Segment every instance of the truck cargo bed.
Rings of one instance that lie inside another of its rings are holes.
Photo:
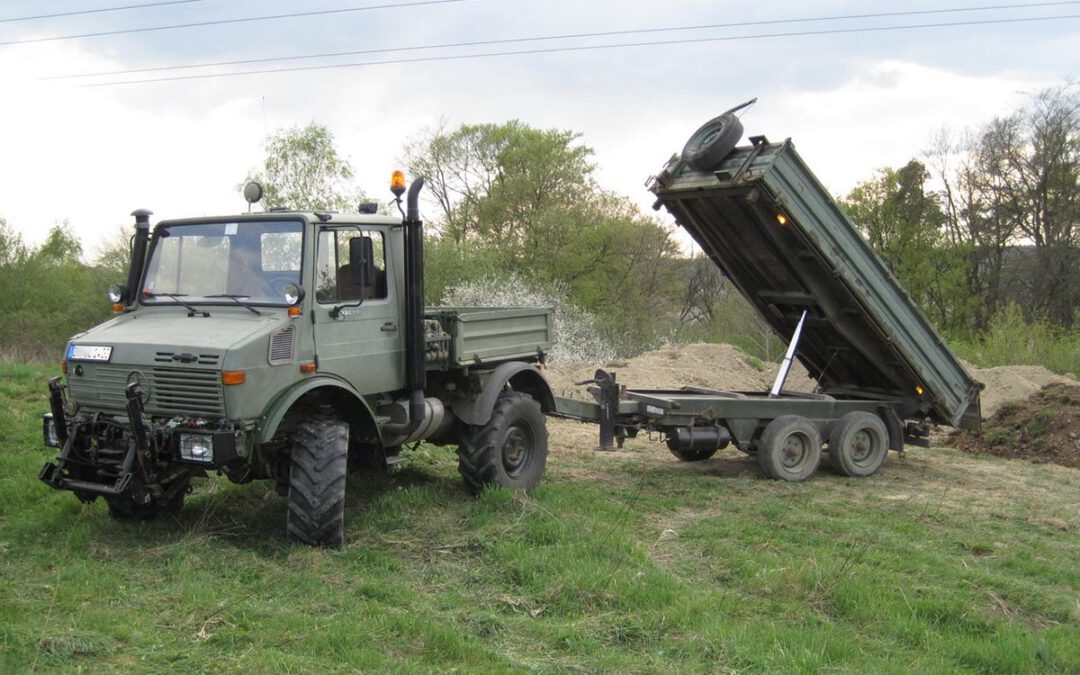
[[[424,318],[438,320],[446,334],[447,348],[445,352],[446,358],[431,364],[447,368],[460,368],[511,360],[541,360],[552,345],[553,325],[552,309],[548,308],[526,307],[427,307]]]
[[[665,206],[784,341],[790,338],[804,310],[809,312],[796,355],[825,393],[838,398],[878,398],[908,401],[909,417],[927,416],[938,423],[976,429],[980,421],[979,392],[982,386],[971,377],[795,151],[791,142],[773,143],[757,136],[751,146],[735,148],[713,171],[695,171],[675,156],[649,185],[659,204]]]

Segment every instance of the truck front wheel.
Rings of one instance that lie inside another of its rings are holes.
[[[349,430],[346,422],[333,419],[300,422],[292,433],[291,460],[288,495],[287,536],[290,541],[316,546],[340,548],[344,540],[343,528]]]
[[[538,484],[545,468],[548,449],[548,437],[545,418],[539,404],[529,396],[521,392],[505,391],[498,397],[488,424],[482,427],[471,427],[463,433],[458,449],[459,470],[466,484],[477,493],[485,486],[493,484],[515,489],[530,489]]]

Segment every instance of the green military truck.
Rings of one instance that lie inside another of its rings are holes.
[[[422,234],[417,205],[422,179],[410,186],[404,220],[378,214],[367,204],[357,214],[276,212],[158,222],[151,230],[148,211],[137,211],[127,283],[109,288],[116,317],[70,339],[63,362],[65,377],[49,381],[51,409],[44,422],[46,443],[61,449],[58,459],[45,465],[38,476],[51,487],[71,491],[86,503],[103,496],[113,517],[141,519],[178,511],[193,479],[216,470],[238,484],[261,478],[275,481],[288,500],[287,533],[291,540],[318,545],[341,546],[346,473],[349,467],[388,466],[401,460],[401,446],[421,440],[458,446],[461,476],[474,490],[491,483],[519,489],[537,485],[546,464],[547,442],[544,413],[554,412],[553,396],[539,369],[552,342],[552,313],[546,308],[424,308]],[[398,174],[394,188],[400,205],[405,179]],[[250,198],[257,201],[259,189],[251,185]]]
[[[117,518],[147,518],[179,510],[192,479],[216,470],[235,482],[272,479],[288,499],[287,534],[294,542],[340,546],[347,468],[396,464],[403,445],[420,441],[457,446],[460,474],[473,490],[489,484],[526,489],[539,483],[547,458],[546,414],[599,424],[599,449],[609,449],[644,430],[659,433],[679,460],[703,461],[730,443],[756,457],[765,475],[776,480],[803,481],[815,474],[824,454],[841,475],[869,477],[904,443],[926,445],[929,423],[978,427],[980,383],[975,383],[795,152],[791,142],[769,143],[762,135],[740,148],[741,124],[730,111],[706,123],[649,183],[649,190],[790,346],[780,375],[770,392],[730,392],[691,387],[668,391],[632,390],[618,385],[615,374],[599,370],[591,382],[592,402],[554,397],[540,370],[552,341],[551,310],[423,307],[423,237],[417,202],[423,179],[412,182],[403,210],[404,176],[393,183],[402,220],[377,214],[365,205],[358,214],[285,212],[163,221],[150,228],[148,211],[137,211],[127,283],[109,289],[117,317],[71,339],[63,362],[66,376],[49,381],[51,412],[44,417],[44,441],[61,452],[41,469],[40,480],[89,502],[102,495]],[[793,359],[799,359],[819,385],[814,393],[785,393],[783,380]],[[248,201],[257,201],[259,189],[252,185]]]

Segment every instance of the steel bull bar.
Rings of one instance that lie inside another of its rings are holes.
[[[138,459],[148,457],[150,450],[149,439],[143,413],[142,393],[137,382],[131,382],[125,387],[126,405],[132,440],[126,449],[117,479],[111,484],[66,477],[64,470],[67,466],[80,461],[72,458],[75,435],[68,433],[63,406],[63,386],[57,376],[49,381],[51,411],[56,422],[57,437],[62,444],[62,451],[56,462],[47,462],[38,473],[38,479],[57,490],[71,490],[80,495],[105,496],[119,496],[128,490],[134,475],[133,470]]]

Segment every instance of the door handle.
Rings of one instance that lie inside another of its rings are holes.
[[[381,327],[380,331],[387,332],[397,332],[397,325],[393,322],[385,322]]]

